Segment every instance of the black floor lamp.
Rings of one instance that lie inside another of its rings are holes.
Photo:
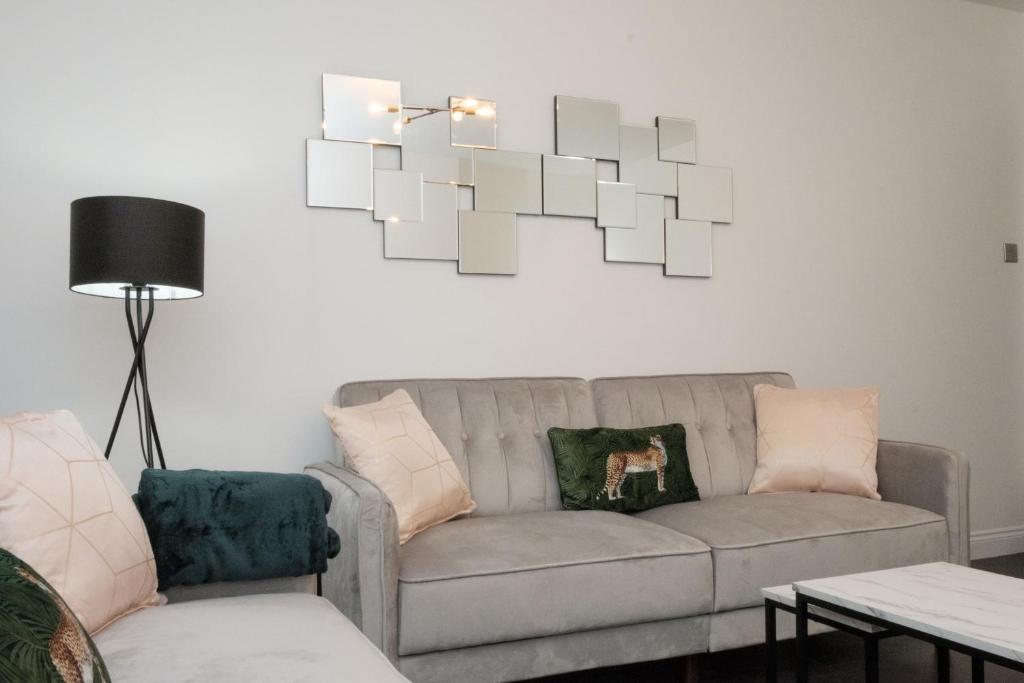
[[[140,412],[140,429],[145,435],[143,454],[147,467],[154,467],[154,444],[160,468],[166,466],[150,398],[145,346],[157,300],[187,299],[203,296],[205,213],[193,207],[170,201],[128,196],[98,196],[78,199],[71,203],[70,238],[70,290],[84,294],[123,299],[134,355],[131,367],[105,451],[105,457],[109,457],[129,395],[135,388],[137,408]],[[139,383],[142,395],[140,408],[138,396]],[[143,299],[148,303],[143,317]]]

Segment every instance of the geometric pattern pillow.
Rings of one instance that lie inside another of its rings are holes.
[[[66,410],[47,413],[23,413],[0,419],[0,545],[32,566],[65,600],[89,633],[94,634],[122,615],[145,606],[161,605],[164,599],[157,594],[156,568],[148,535],[136,506],[108,462],[72,414]]]
[[[96,683],[110,682],[110,678],[101,656],[88,634],[57,592],[29,566],[7,551],[0,549],[0,681],[63,681],[70,683],[89,681]]]
[[[476,505],[455,463],[406,391],[400,389],[373,403],[342,408],[325,404],[323,410],[346,453],[347,463],[360,474],[372,482],[386,494],[394,506],[399,528],[400,543],[405,543],[415,534],[460,515],[472,512]]]
[[[824,491],[880,499],[876,466],[877,453],[879,388],[875,387],[851,389],[819,390],[788,389],[769,385],[756,385],[753,390],[757,432],[757,465],[748,490],[748,494],[803,491]]]

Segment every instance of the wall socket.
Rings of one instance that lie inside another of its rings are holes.
[[[1004,243],[1004,263],[1018,263],[1018,243]]]

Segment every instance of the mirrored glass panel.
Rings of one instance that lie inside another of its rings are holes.
[[[597,184],[597,226],[605,228],[635,228],[637,224],[637,196],[635,184],[600,181]]]
[[[670,276],[712,277],[712,223],[707,221],[694,221],[674,219],[667,219],[665,223],[665,275]]]
[[[459,215],[459,272],[466,274],[493,274],[512,275],[516,274],[518,266],[516,216],[512,213],[489,212],[460,210]]]
[[[442,260],[458,260],[458,187],[452,184],[424,182],[423,187],[423,222],[386,222],[384,226],[384,254],[386,258]]]
[[[675,196],[677,192],[676,164],[658,160],[658,129],[653,127],[622,125],[620,129],[619,181],[636,184],[638,193]]]
[[[508,212],[523,214],[542,214],[542,174],[541,155],[532,153],[476,149],[474,160],[475,172],[474,207],[477,211]]]
[[[665,261],[665,235],[664,198],[659,195],[638,194],[636,198],[637,204],[637,227],[633,229],[605,228],[605,260],[615,262],[654,263],[662,265]]]
[[[322,77],[323,97],[323,135],[325,139],[398,145],[402,143],[401,104],[401,82],[324,73]]]
[[[732,223],[733,217],[732,168],[679,164],[678,169],[678,186],[677,217],[682,219],[723,223]]]
[[[619,147],[619,104],[615,102],[559,95],[555,97],[556,119],[556,151],[557,155],[586,157],[608,160],[618,160],[620,152]]]
[[[490,149],[496,148],[496,131],[497,125],[496,102],[488,100],[479,100],[475,98],[451,96],[449,100],[451,135],[451,144],[455,146]]]
[[[543,208],[546,215],[574,216],[593,218],[597,216],[597,199],[596,162],[592,159],[543,155]]]
[[[423,220],[423,211],[422,176],[419,172],[376,169],[374,173],[374,219],[384,221],[397,221],[418,222]]]
[[[473,152],[472,148],[451,146],[451,124],[449,114],[443,111],[436,113],[424,115],[422,109],[407,110],[407,115],[418,117],[403,126],[401,156],[402,169],[421,172],[425,182],[441,182],[468,185],[473,185]]]
[[[658,135],[659,160],[691,164],[696,164],[696,122],[692,120],[658,116],[656,120]]]
[[[373,147],[368,144],[327,141],[310,139],[306,141],[307,164],[307,206],[373,210]]]

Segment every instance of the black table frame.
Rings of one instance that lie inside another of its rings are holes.
[[[820,615],[810,613],[809,606],[816,606],[846,617],[884,628],[889,635],[904,635],[933,644],[936,649],[938,667],[937,680],[941,683],[950,683],[949,651],[957,651],[972,658],[972,683],[983,683],[985,676],[984,663],[988,662],[1020,672],[1024,672],[1024,663],[991,653],[910,627],[904,626],[874,615],[868,615],[822,599],[806,595],[797,591],[795,597],[797,656],[797,683],[808,683],[809,669],[808,646],[808,620],[821,621]],[[874,658],[877,663],[877,650]],[[877,667],[875,674],[877,682]]]
[[[865,681],[869,683],[877,683],[879,679],[878,668],[878,641],[896,634],[886,630],[872,632],[859,629],[852,625],[830,618],[826,615],[812,613],[808,610],[807,619],[862,638],[864,643]],[[766,596],[764,607],[765,612],[766,658],[766,683],[777,683],[778,678],[777,635],[777,619],[776,610],[780,610],[796,615],[797,611],[796,607],[784,603]]]

